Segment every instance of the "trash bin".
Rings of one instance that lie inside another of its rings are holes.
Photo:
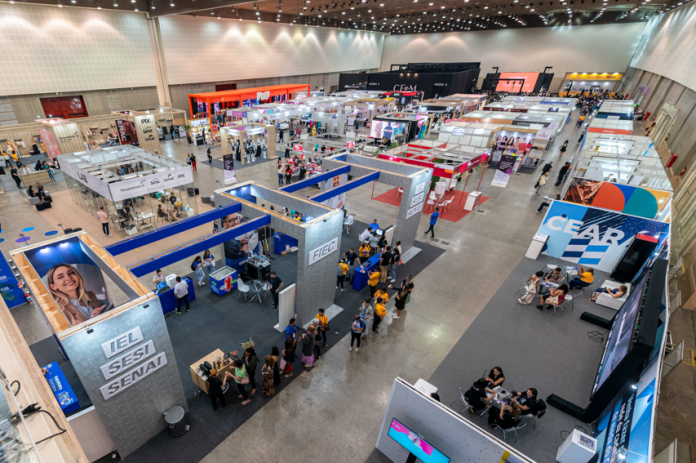
[[[175,405],[170,408],[163,414],[165,420],[168,425],[169,431],[172,436],[177,437],[184,435],[188,431],[190,426],[188,420],[185,419],[185,412],[182,406]]]

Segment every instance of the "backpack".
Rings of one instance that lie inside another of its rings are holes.
[[[532,413],[534,415],[538,418],[540,418],[545,414],[547,409],[547,405],[543,399],[538,399],[535,407]]]

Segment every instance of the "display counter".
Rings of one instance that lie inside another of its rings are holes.
[[[274,237],[274,253],[277,255],[281,255],[282,252],[286,250],[286,246],[294,247],[298,246],[298,240],[288,235],[280,234],[276,234]]]
[[[162,310],[165,315],[175,310],[176,310],[177,300],[173,288],[169,287],[164,289],[157,292],[162,308]],[[190,303],[196,299],[193,281],[190,278],[184,277],[184,280],[186,280],[188,285],[188,299]]]
[[[80,406],[78,400],[67,379],[57,362],[54,362],[44,367],[47,372],[45,373],[45,377],[62,410],[66,415],[79,410]]]
[[[230,292],[237,287],[237,272],[230,267],[224,266],[209,275],[209,283],[212,292],[219,296],[222,296]]]
[[[247,261],[247,273],[250,278],[261,281],[265,281],[270,278],[271,266],[269,260],[263,256],[255,255],[250,255]]]
[[[214,365],[214,363],[218,358],[222,359],[224,355],[221,349],[216,349],[214,352],[199,360],[190,366],[190,372],[193,383],[201,389],[206,394],[208,394],[209,388],[209,384],[207,381],[207,375],[204,375],[200,370],[199,365],[207,361],[209,364]],[[226,372],[233,372],[233,365],[232,361],[228,359],[228,362],[219,369],[218,370],[218,377],[222,381]]]
[[[379,254],[376,254],[363,263],[361,266],[356,269],[355,274],[353,278],[353,282],[352,286],[354,290],[359,291],[366,287],[369,279],[368,270],[371,271],[375,270],[379,265],[381,259]]]
[[[25,174],[20,174],[24,186],[28,188],[29,185],[35,185],[37,182],[43,185],[53,182],[47,170],[42,170],[40,171],[33,171],[29,173]]]

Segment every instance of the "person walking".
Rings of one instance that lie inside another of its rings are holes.
[[[338,289],[340,284],[342,293],[344,290],[344,283],[349,267],[345,260],[341,259],[339,262],[337,270],[337,278],[336,289]]]
[[[380,283],[386,283],[387,278],[390,265],[392,259],[391,246],[387,246],[385,251],[381,254],[380,267]]]
[[[564,177],[570,168],[571,165],[570,162],[565,162],[565,164],[560,168],[559,172],[555,186],[559,186],[561,182],[562,182]]]
[[[560,152],[560,157],[562,157],[566,152],[569,142],[569,140],[566,140],[560,148],[559,150]]]
[[[215,259],[214,255],[211,253],[209,249],[205,249],[203,256],[203,259],[206,271],[209,277],[210,275],[214,269],[214,265]],[[218,230],[216,229],[215,228],[214,233]],[[214,223],[217,225],[217,222]]]
[[[535,186],[536,190],[536,195],[539,195],[539,193],[541,189],[546,183],[550,174],[547,172],[541,175],[537,182]]]
[[[213,161],[212,160],[211,147],[208,147],[206,151],[207,156],[209,160],[209,163]]]
[[[429,228],[426,230],[424,234],[427,235],[430,231],[431,235],[431,238],[434,239],[434,227],[440,214],[439,211],[439,207],[436,207],[435,210],[430,216]]]
[[[218,373],[216,369],[211,369],[207,379],[208,387],[208,395],[210,398],[214,411],[218,411],[217,402],[219,401],[221,406],[224,408],[226,405],[226,401],[223,394],[223,388],[225,387],[227,379],[227,375],[226,374],[222,381],[218,377]]]
[[[314,362],[314,346],[315,342],[314,335],[314,325],[310,325],[307,329],[307,333],[303,333],[302,338],[302,362],[305,368],[309,368],[313,366]]]
[[[181,306],[184,302],[186,306],[186,312],[190,311],[188,296],[188,286],[187,282],[183,281],[180,276],[176,276],[176,283],[174,287],[174,293],[177,299],[177,306],[176,313],[181,315]]]
[[[262,374],[263,382],[262,389],[265,396],[269,397],[274,394],[274,369],[275,361],[271,355],[267,355],[265,358],[264,364],[262,368]]]
[[[380,324],[386,316],[386,307],[384,306],[384,302],[382,298],[378,298],[375,305],[375,314],[373,323],[372,328],[372,332],[379,333],[378,328]]]
[[[196,156],[193,154],[191,154],[191,161],[192,169],[193,171],[197,171]]]
[[[105,211],[105,207],[104,209],[103,205],[97,213],[97,216],[99,219],[102,225],[102,229],[105,235],[108,237],[112,236],[109,232],[109,226],[108,217]]]
[[[553,161],[551,161],[549,162],[543,166],[542,171],[542,175],[551,171],[553,167]]]
[[[16,184],[18,189],[21,189],[21,185],[22,181],[17,169],[16,166],[12,166],[11,171],[11,175]]]
[[[320,323],[321,336],[324,342],[324,348],[328,348],[328,334],[330,330],[329,325],[328,317],[325,313],[325,310],[322,308],[320,308],[317,315],[315,317]]]
[[[279,162],[277,169],[278,178],[279,186],[282,186],[284,183],[284,169],[283,165]]]
[[[374,309],[372,306],[370,297],[364,300],[359,309],[360,313],[359,315],[362,322],[367,326],[370,320],[374,318]],[[366,339],[370,332],[370,330],[364,330],[362,333],[362,339]]]
[[[248,396],[244,388],[245,384],[249,383],[249,380],[247,376],[247,372],[243,362],[239,359],[233,360],[234,370],[234,374],[227,372],[225,377],[230,377],[234,379],[240,394],[237,398],[244,398],[242,405],[247,405],[250,401]]]
[[[586,116],[585,115],[581,115],[578,120],[576,124],[576,128],[580,128],[585,120],[586,118]]]
[[[350,345],[349,352],[353,350],[353,345],[356,340],[357,342],[356,352],[359,351],[361,340],[362,334],[365,330],[365,323],[361,319],[361,315],[356,315],[351,325],[351,341]]]
[[[289,359],[286,360],[292,363],[295,361],[295,353],[297,341],[297,331],[296,320],[295,318],[291,318],[288,325],[285,330],[286,350],[289,348],[287,342],[290,342]]]
[[[270,281],[269,279],[270,289],[273,300],[274,311],[278,311],[279,296],[279,292],[283,285],[283,281],[276,275],[275,271],[270,273]]]
[[[191,267],[196,273],[198,280],[198,284],[200,288],[204,285],[205,273],[203,269],[204,264],[203,263],[201,256],[196,256],[193,262],[192,261]]]

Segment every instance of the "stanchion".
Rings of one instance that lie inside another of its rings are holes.
[[[458,205],[461,205],[461,202],[464,196],[464,195],[469,178],[471,174],[472,169],[469,169],[468,172],[464,187],[463,186],[462,194],[460,198],[460,203],[459,201]]]
[[[482,174],[476,191],[479,191],[480,185],[482,181],[483,175],[485,172],[489,163],[487,162],[483,169],[482,170]]]

